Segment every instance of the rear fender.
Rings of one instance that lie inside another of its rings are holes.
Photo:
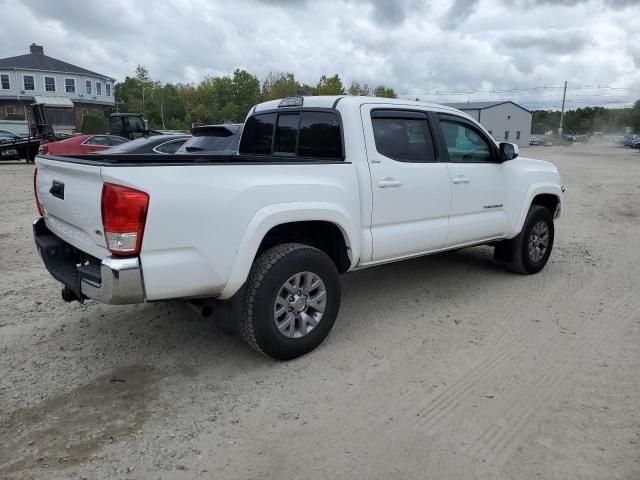
[[[335,224],[341,231],[345,240],[352,268],[357,264],[360,256],[360,244],[357,240],[357,231],[352,220],[346,210],[339,205],[325,202],[301,202],[270,205],[259,210],[251,219],[246,229],[236,254],[228,280],[219,298],[224,299],[231,298],[245,282],[247,278],[259,247],[266,234],[273,228],[283,224],[301,221],[325,221]]]

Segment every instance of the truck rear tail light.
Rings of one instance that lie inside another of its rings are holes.
[[[44,212],[43,208],[39,199],[37,188],[37,180],[38,168],[35,168],[34,171],[33,184],[34,182],[34,193],[37,209],[40,216],[44,216]]]
[[[102,191],[102,203],[101,207],[103,227],[108,250],[114,255],[137,255],[140,251],[145,224],[149,200],[149,196],[144,192],[118,185],[110,184],[104,184]]]

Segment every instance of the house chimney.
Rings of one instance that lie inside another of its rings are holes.
[[[32,43],[30,46],[30,53],[33,54],[39,54],[43,55],[44,53],[44,51],[43,46]]]

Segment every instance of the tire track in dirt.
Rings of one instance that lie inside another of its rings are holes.
[[[453,416],[457,410],[465,410],[472,407],[472,403],[477,401],[477,396],[473,395],[477,391],[499,372],[504,373],[510,368],[518,368],[512,363],[516,358],[525,355],[532,350],[538,350],[549,342],[549,336],[557,334],[556,330],[543,330],[541,335],[535,336],[535,328],[530,327],[515,340],[511,339],[498,355],[495,354],[495,348],[483,353],[484,359],[475,367],[428,402],[428,406],[418,410],[416,414],[420,416],[420,420],[414,425],[415,430],[436,431]],[[581,291],[579,299],[595,299],[594,294],[600,290],[602,282],[598,282]],[[606,281],[612,289],[622,285],[624,281],[621,277],[617,277],[612,284]]]
[[[578,366],[582,355],[594,342],[614,333],[616,326],[620,326],[640,312],[640,292],[632,291],[621,298],[605,311],[607,318],[614,318],[616,325],[611,325],[605,322],[598,323],[598,319],[593,319],[587,331],[576,337],[569,348],[563,350],[559,356],[549,356],[537,367],[533,382],[510,400],[506,405],[500,405],[496,407],[498,418],[494,417],[492,424],[484,433],[469,445],[468,453],[472,456],[498,464],[503,464],[529,433],[524,427],[533,420],[545,405],[562,394],[572,382],[567,381]],[[508,420],[500,426],[499,417]],[[525,415],[518,414],[525,411]]]
[[[435,392],[429,393],[422,383],[412,383],[407,388],[395,390],[385,389],[385,397],[375,408],[367,411],[365,416],[373,418],[382,418],[399,404],[419,407],[407,409],[402,415],[410,424],[409,428],[418,431],[434,432],[450,421],[461,408],[469,407],[472,402],[477,401],[477,396],[473,395],[500,372],[504,373],[510,368],[518,368],[514,360],[525,353],[544,344],[548,340],[544,335],[540,336],[540,323],[532,321],[524,324],[526,328],[518,330],[506,330],[489,346],[482,349],[476,357],[473,367],[452,383]],[[599,293],[606,287],[613,288],[623,285],[626,281],[622,276],[611,275],[586,285],[582,281],[574,295],[576,302],[597,298]],[[536,319],[546,316],[538,295],[528,295],[517,307],[512,316]],[[565,300],[567,290],[559,288],[546,297],[548,303]],[[352,399],[354,405],[360,405],[361,394]],[[572,274],[579,263],[572,263],[568,275]],[[558,330],[554,329],[547,335],[556,334]],[[403,418],[393,419],[402,422]],[[543,280],[545,284],[550,280]]]

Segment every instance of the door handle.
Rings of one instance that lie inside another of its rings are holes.
[[[378,187],[381,188],[400,187],[402,183],[398,180],[390,178],[388,178],[378,182]]]
[[[470,183],[470,179],[467,177],[462,175],[458,175],[460,176],[457,176],[452,179],[452,183],[456,184],[469,183]]]

